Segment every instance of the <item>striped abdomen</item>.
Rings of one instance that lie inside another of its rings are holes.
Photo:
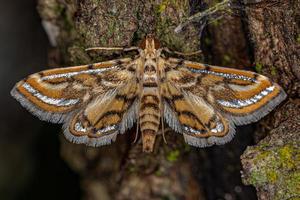
[[[140,121],[140,127],[142,135],[143,141],[143,150],[147,152],[152,151],[155,140],[155,138],[159,128],[161,114],[160,111],[160,101],[158,95],[156,94],[157,88],[143,93],[141,100],[140,115],[139,113]]]
[[[143,147],[143,151],[149,152],[153,151],[154,144],[156,135],[159,129],[161,113],[161,108],[160,95],[157,82],[157,77],[156,70],[154,66],[148,69],[146,65],[143,83],[143,91],[141,97],[139,117],[140,128],[142,135]]]

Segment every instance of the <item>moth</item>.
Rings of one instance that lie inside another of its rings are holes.
[[[153,152],[156,136],[167,126],[177,133],[182,134],[187,144],[198,147],[205,147],[224,144],[232,139],[235,133],[235,125],[242,125],[257,121],[268,113],[282,101],[286,98],[286,94],[280,86],[264,76],[253,72],[207,65],[166,56],[158,41],[152,36],[147,36],[136,49],[139,54],[131,58],[124,58],[86,65],[46,70],[31,75],[16,84],[10,94],[33,114],[43,120],[55,123],[63,123],[64,134],[67,139],[72,142],[96,147],[109,144],[116,139],[117,135],[125,132],[136,124],[137,131],[141,135],[144,152]]]

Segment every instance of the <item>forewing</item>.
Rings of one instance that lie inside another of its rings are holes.
[[[117,133],[124,133],[127,129],[131,128],[136,120],[137,115],[137,96],[138,86],[134,78],[123,86],[110,90],[106,93],[95,97],[84,109],[79,112],[74,114],[64,125],[64,133],[67,139],[75,143],[83,143],[89,146],[99,146],[109,144],[116,139]]]
[[[206,99],[208,103],[209,103],[237,125],[247,124],[258,120],[270,112],[275,107],[286,98],[286,94],[280,86],[264,76],[253,72],[241,70],[219,67],[186,61],[181,61],[177,59],[171,59],[172,66],[177,66],[169,72],[169,80],[181,89]]]
[[[283,100],[286,96],[285,92],[275,83],[273,83],[266,77],[253,72],[212,66],[175,59],[170,59],[165,63],[166,75],[164,91],[166,101],[165,112],[165,118],[168,123],[173,129],[183,133],[187,142],[195,146],[207,146],[213,144],[222,144],[230,140],[234,134],[234,124],[240,125],[250,123],[256,121],[264,116]]]
[[[23,106],[41,119],[55,123],[60,123],[64,121],[70,113],[84,106],[97,94],[104,94],[108,91],[128,81],[133,76],[127,71],[122,69],[131,62],[131,59],[122,59],[120,60],[116,60],[88,65],[78,66],[74,67],[60,68],[42,71],[31,75],[16,84],[11,93]]]

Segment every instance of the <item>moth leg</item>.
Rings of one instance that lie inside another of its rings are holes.
[[[161,116],[161,120],[162,130],[161,128],[162,132],[162,136],[165,143],[166,145],[167,143],[167,141],[165,136],[166,130],[164,126],[163,116],[162,118]]]
[[[165,134],[166,130],[164,124],[164,118],[162,117],[160,118],[162,136],[165,143],[166,145],[167,143],[167,139],[166,141]],[[164,112],[164,108],[162,104],[161,111],[160,110],[161,113],[161,117],[162,115],[163,117]]]
[[[139,118],[137,121],[137,126],[135,135],[135,139],[134,139],[133,143],[136,143],[138,139],[138,134],[139,136],[138,132],[139,134]]]
[[[165,47],[166,48],[162,48],[162,50],[170,54],[175,54],[181,56],[190,56],[198,54],[202,54],[202,51],[200,50],[192,52],[183,52],[173,51]]]
[[[138,47],[127,47],[129,48],[121,47],[93,47],[85,49],[85,51],[95,51],[99,50],[112,51],[122,51],[126,52],[131,51],[136,51],[140,48]]]
[[[163,127],[165,128],[161,128],[157,133],[157,135],[162,135],[164,143],[167,144],[168,144],[166,137],[165,137],[167,133],[173,131],[170,127]]]

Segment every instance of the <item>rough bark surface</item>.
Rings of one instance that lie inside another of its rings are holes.
[[[199,164],[194,173],[197,174],[199,182],[204,185],[203,190],[207,199],[241,199],[245,200],[256,199],[255,192],[252,187],[245,187],[242,183],[240,175],[241,168],[240,157],[247,146],[253,144],[253,125],[246,126],[237,127],[235,138],[230,142],[221,146],[216,146],[209,148],[197,150],[191,162]],[[249,51],[249,41],[248,41],[244,26],[245,20],[241,17],[245,14],[241,10],[237,10],[236,15],[224,15],[221,20],[211,21],[203,33],[202,40],[202,49],[205,56],[204,58],[207,63],[220,66],[231,67],[248,70],[253,70],[251,60],[252,57]],[[206,8],[212,6],[217,2],[210,0],[208,0],[203,2],[206,4]]]
[[[236,138],[229,144],[219,147],[214,147],[207,149],[195,149],[185,145],[182,137],[174,134],[167,134],[168,144],[164,144],[161,138],[157,140],[154,154],[148,154],[142,153],[140,142],[133,144],[135,130],[117,137],[117,141],[111,145],[99,148],[89,148],[82,145],[71,144],[64,139],[61,140],[61,155],[73,170],[80,174],[84,199],[219,199],[255,199],[253,189],[242,185],[239,172],[241,168],[239,157],[247,146],[252,143],[253,126],[245,126],[238,129]],[[104,52],[85,53],[85,48],[96,46],[133,46],[148,33],[154,33],[164,46],[176,51],[189,52],[198,50],[201,44],[207,63],[231,67],[250,68],[252,55],[251,56],[247,33],[244,29],[245,23],[240,17],[226,17],[220,22],[210,24],[200,42],[199,26],[195,23],[188,25],[180,34],[175,34],[174,29],[180,22],[190,15],[204,8],[203,0],[185,0],[181,1],[161,0],[153,1],[137,0],[40,0],[38,9],[52,41],[58,48],[52,52],[52,61],[57,60],[56,64],[75,65],[96,62],[114,58],[121,55]],[[296,0],[285,3],[267,4],[247,6],[246,13],[249,18],[249,28],[254,46],[254,54],[257,70],[284,85],[291,97],[284,107],[263,121],[260,125],[259,131],[264,134],[273,128],[275,130],[257,146],[249,148],[242,157],[244,172],[244,183],[256,185],[260,199],[267,195],[270,199],[283,191],[295,192],[299,173],[294,156],[299,156],[297,144],[289,140],[299,135],[299,119],[297,124],[296,118],[299,114],[295,107],[300,104],[296,99],[299,94],[299,51],[297,55],[297,40],[299,36],[296,20],[300,15],[296,13],[297,9],[291,6],[297,6]],[[271,152],[265,157],[256,157],[264,160],[270,156],[276,160],[277,156],[274,152],[281,152],[281,147],[285,158],[290,162],[286,167],[276,165],[276,181],[272,182],[267,178],[257,183],[253,173],[263,173],[269,162],[258,166],[251,156]],[[283,185],[289,183],[284,181],[289,175],[292,181],[289,189],[279,190],[279,182]],[[201,56],[190,58],[195,61],[202,61]],[[214,1],[206,0],[205,4],[212,5]],[[287,174],[283,178],[279,178],[279,173]],[[296,23],[291,24],[285,29],[286,24],[292,21]],[[287,118],[292,113],[295,118]],[[268,144],[267,149],[261,144]],[[281,142],[275,142],[279,137]],[[294,12],[285,12],[287,9]]]
[[[300,199],[300,167],[300,145],[300,101],[299,97],[300,91],[299,67],[300,59],[299,30],[300,1],[295,0],[293,1],[263,1],[257,4],[249,5],[246,10],[249,20],[249,28],[254,48],[254,53],[257,71],[266,75],[282,85],[288,93],[289,97],[280,108],[267,117],[260,123],[256,134],[258,139],[267,134],[269,135],[259,142],[258,145],[247,148],[242,157],[244,183],[254,185],[257,190],[258,199]]]

